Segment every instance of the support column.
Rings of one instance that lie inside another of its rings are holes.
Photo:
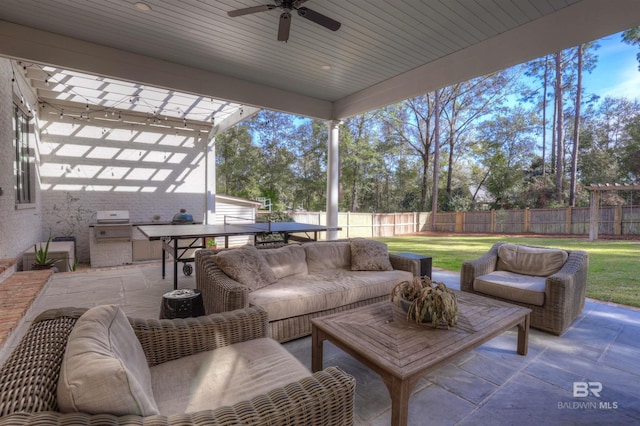
[[[216,165],[215,160],[216,156],[215,143],[215,135],[213,135],[207,144],[205,156],[205,176],[206,210],[204,222],[206,224],[215,224],[215,214],[216,208],[215,204],[216,186]]]
[[[328,147],[327,170],[327,198],[326,203],[327,221],[326,225],[330,228],[338,228],[338,212],[339,190],[339,121],[328,121],[326,124],[328,128]],[[336,240],[338,237],[338,230],[329,230],[326,234],[326,240]]]

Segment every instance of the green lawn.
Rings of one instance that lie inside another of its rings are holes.
[[[589,267],[587,287],[587,297],[636,307],[640,307],[640,241],[602,240],[591,242],[582,238],[513,237],[509,236],[474,236],[468,235],[445,236],[417,235],[377,239],[388,244],[391,253],[406,252],[415,252],[433,257],[433,266],[452,271],[459,271],[464,260],[472,260],[487,252],[494,243],[499,241],[548,247],[555,247],[570,250],[583,250],[589,252]]]

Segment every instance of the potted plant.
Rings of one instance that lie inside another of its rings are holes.
[[[215,238],[207,238],[206,243],[206,247],[211,250],[216,250],[217,247]]]
[[[59,262],[60,259],[52,259],[48,257],[48,253],[51,237],[49,237],[43,250],[41,243],[39,248],[34,244],[35,259],[34,263],[30,269],[35,270],[49,269],[53,267],[55,263]]]
[[[391,301],[402,307],[407,313],[407,318],[415,320],[416,323],[427,322],[431,322],[432,326],[436,327],[444,322],[449,328],[457,323],[457,301],[454,292],[447,288],[445,284],[441,282],[434,282],[427,276],[422,277],[415,277],[411,282],[405,281],[399,283],[392,289],[391,296]]]

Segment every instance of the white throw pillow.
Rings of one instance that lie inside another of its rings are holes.
[[[150,370],[141,345],[123,311],[116,305],[104,305],[90,309],[79,318],[70,334],[62,364],[57,390],[58,404],[61,412],[83,412],[93,414],[134,415],[147,416],[159,414],[152,390]]]

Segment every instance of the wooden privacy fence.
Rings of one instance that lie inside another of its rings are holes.
[[[589,235],[590,212],[588,207],[580,208],[567,207],[555,209],[531,209],[438,213],[436,217],[436,231],[456,233],[494,233],[515,234],[524,233],[547,234]],[[431,230],[430,212],[396,213],[359,213],[343,212],[338,214],[339,238],[365,237],[370,238],[403,235]],[[598,233],[606,235],[640,235],[640,206],[602,206],[599,210]],[[326,212],[293,212],[289,214],[296,222],[316,224],[326,224]]]

